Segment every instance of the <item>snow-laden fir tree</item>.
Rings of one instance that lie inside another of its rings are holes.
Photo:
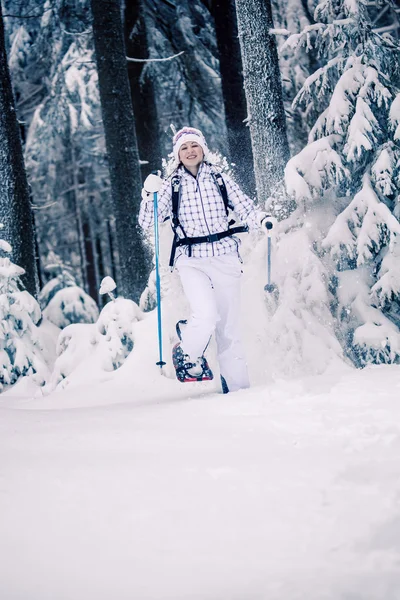
[[[56,254],[53,252],[50,256],[51,260],[45,267],[45,271],[52,277],[45,285],[42,289],[39,295],[39,301],[45,318],[58,327],[62,329],[71,324],[78,323],[93,323],[98,319],[99,311],[96,303],[82,288],[78,286],[73,275],[73,270],[62,262]]]
[[[100,294],[106,294],[112,299],[104,307],[95,323],[78,323],[67,326],[60,334],[57,345],[57,357],[51,378],[43,393],[49,393],[57,388],[62,389],[71,383],[87,381],[88,373],[95,380],[100,378],[104,380],[106,373],[110,374],[122,366],[134,347],[135,341],[135,324],[143,319],[144,315],[136,303],[131,300],[119,297],[114,294],[116,286],[112,278],[108,276],[101,283]]]
[[[310,133],[308,145],[289,162],[286,171],[287,188],[295,198],[304,222],[309,214],[320,214],[318,225],[320,234],[316,242],[317,252],[326,251],[325,263],[331,260],[331,284],[335,295],[334,310],[337,321],[338,335],[351,359],[359,366],[369,363],[396,362],[400,361],[400,264],[398,259],[400,239],[400,183],[399,176],[400,146],[399,48],[389,34],[382,35],[373,29],[366,2],[362,0],[323,0],[315,10],[315,23],[287,40],[286,47],[295,51],[303,46],[317,47],[325,63],[308,78],[296,98],[294,104],[312,105],[319,115]]]
[[[7,255],[12,252],[11,246],[4,240],[0,238],[0,390],[17,382],[20,377],[32,375],[38,385],[44,385],[45,378],[49,375],[44,356],[46,352],[43,346],[37,325],[41,319],[41,313],[39,305],[35,298],[22,288],[20,278],[24,273],[24,269],[13,263]]]

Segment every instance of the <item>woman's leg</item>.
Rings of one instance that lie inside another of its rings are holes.
[[[180,277],[183,289],[191,308],[191,315],[186,326],[182,330],[182,348],[185,353],[188,354],[192,362],[196,361],[198,357],[202,356],[213,332],[218,318],[214,292],[210,278],[202,267],[207,266],[202,264],[210,259],[201,259],[182,257],[177,262],[177,267]]]
[[[225,255],[212,259],[213,265],[212,280],[219,319],[216,325],[216,338],[220,371],[225,380],[230,391],[235,391],[239,389],[248,388],[250,384],[244,350],[241,339],[240,293],[241,279],[241,266],[238,258],[234,255]]]

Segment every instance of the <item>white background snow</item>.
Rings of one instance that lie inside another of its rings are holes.
[[[164,376],[157,365],[156,312],[136,321],[133,328],[134,349],[117,371],[107,370],[91,356],[83,358],[57,390],[40,398],[28,377],[0,397],[0,597],[9,600],[317,600],[397,600],[400,596],[400,367],[391,365],[357,370],[346,365],[328,339],[319,338],[318,359],[312,362],[313,342],[297,347],[302,359],[289,376],[287,364],[296,358],[294,352],[285,360],[286,332],[281,346],[275,316],[260,318],[264,296],[260,274],[265,263],[264,240],[254,249],[253,262],[245,264],[243,314],[253,388],[225,396],[220,393],[218,381],[183,385],[171,377],[170,363]],[[171,339],[173,287],[164,302],[166,360]],[[284,299],[286,278],[278,281]],[[282,329],[285,313],[276,311]],[[324,372],[319,375],[310,368],[316,365]],[[302,263],[299,244],[296,259]]]
[[[399,410],[400,368],[392,365],[358,371],[346,369],[321,376],[273,383],[225,396],[192,384],[182,384],[162,377],[154,368],[148,380],[132,383],[128,362],[113,381],[64,391],[38,401],[4,396],[0,409],[0,503],[1,597],[10,600],[110,600],[198,600],[325,599],[398,600],[400,585],[400,417]]]

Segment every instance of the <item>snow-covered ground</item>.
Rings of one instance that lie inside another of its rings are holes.
[[[265,385],[225,396],[216,393],[214,384],[180,384],[154,372],[150,381],[133,385],[122,367],[120,377],[101,383],[69,388],[41,399],[29,399],[7,394],[0,397],[0,597],[5,600],[398,600],[400,594],[400,366],[386,366],[357,371],[346,367],[328,374],[290,381],[276,380]]]

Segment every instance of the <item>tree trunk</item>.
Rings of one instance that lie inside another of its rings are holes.
[[[241,53],[237,27],[235,0],[214,0],[212,13],[214,17],[219,56],[220,72],[226,119],[230,159],[235,165],[235,174],[239,183],[247,194],[254,196],[255,192],[254,166],[249,127],[245,123],[247,116],[247,106],[244,88]]]
[[[289,158],[289,153],[278,56],[274,36],[268,32],[273,26],[270,0],[236,0],[239,37],[244,71],[244,80],[249,116],[249,121],[254,160],[257,191],[259,202],[264,201],[273,194],[284,174],[284,168]]]
[[[85,270],[85,276],[87,283],[87,291],[90,296],[98,303],[98,293],[96,273],[95,262],[95,258],[93,250],[92,236],[92,232],[90,228],[89,222],[85,220],[83,223],[83,230],[85,250],[86,261]]]
[[[79,246],[79,252],[80,258],[82,287],[87,291],[88,286],[87,273],[87,262],[85,236],[83,226],[82,209],[81,205],[82,201],[79,184],[78,169],[74,144],[74,140],[70,136],[70,145],[71,151],[70,155],[71,159],[72,179],[72,195],[77,234]]]
[[[150,173],[161,168],[161,154],[154,86],[151,75],[142,74],[146,63],[142,62],[128,62],[127,66],[135,121],[140,160],[147,162],[141,166],[143,179]],[[145,59],[149,56],[147,40],[146,21],[141,0],[125,0],[125,20],[124,25],[127,56],[133,58]]]
[[[26,175],[21,141],[5,47],[4,25],[0,3],[0,223],[4,226],[0,233],[0,238],[5,239],[12,247],[11,260],[26,270],[21,279],[29,293],[36,297],[38,292],[38,280],[32,210],[30,200],[29,188]]]
[[[99,86],[110,174],[111,192],[116,222],[116,230],[120,270],[119,288],[123,295],[138,301],[147,281],[149,269],[149,261],[137,220],[141,197],[141,180],[135,128],[126,64],[126,55],[122,29],[120,0],[91,0],[94,40],[99,79]]]

